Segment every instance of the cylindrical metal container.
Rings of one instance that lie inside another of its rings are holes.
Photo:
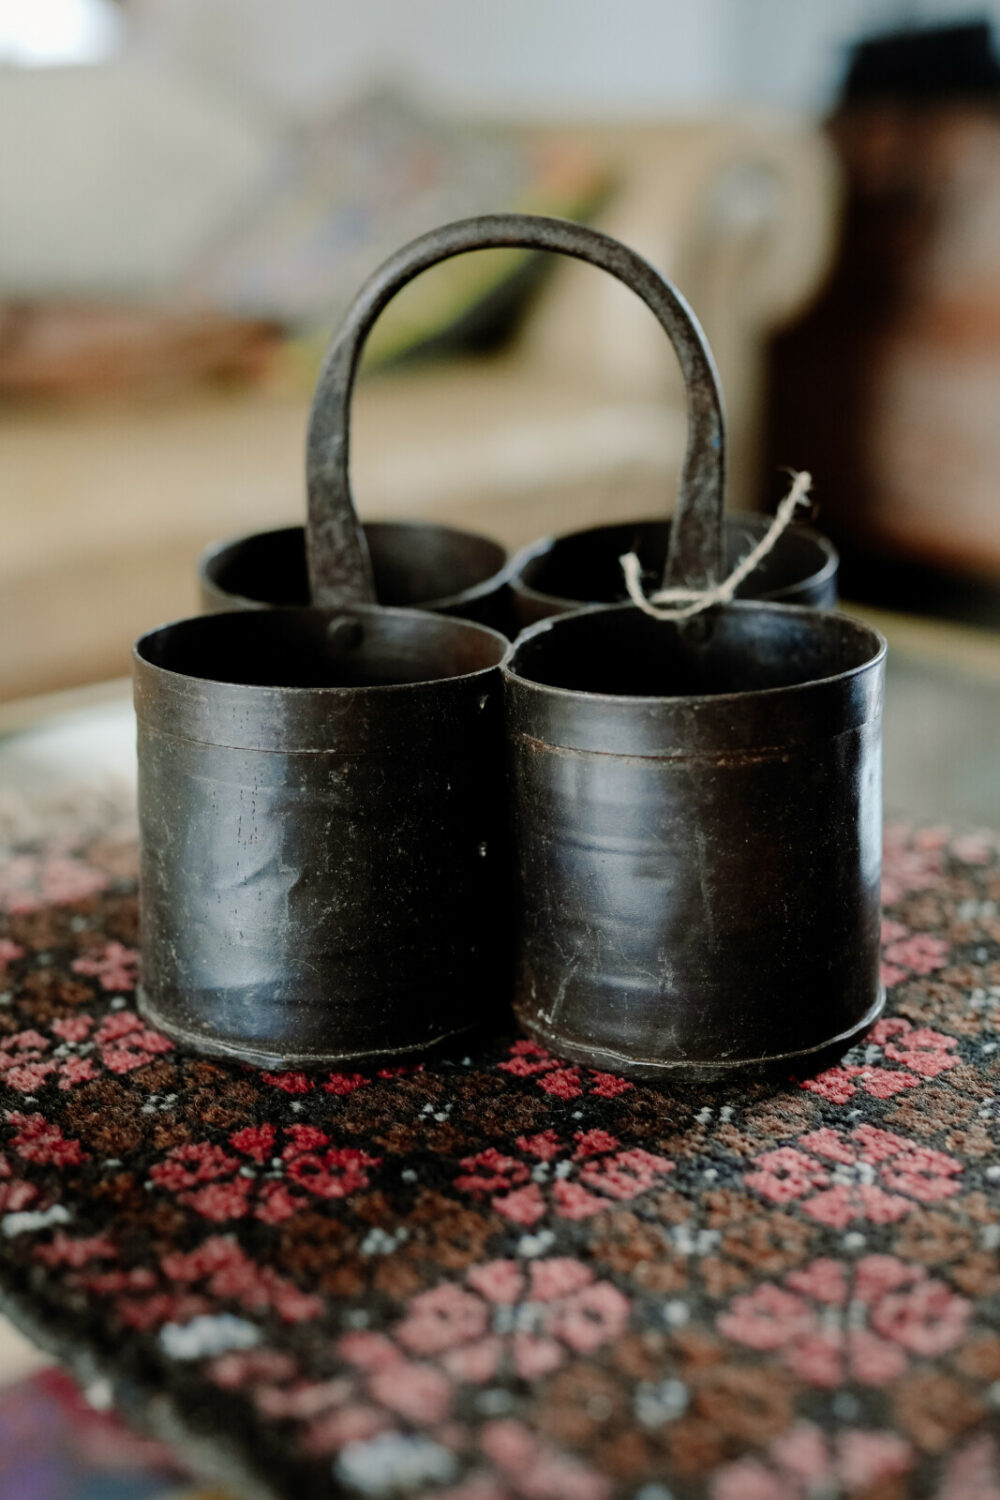
[[[435,523],[401,522],[366,522],[362,528],[369,552],[376,596],[385,606],[418,608],[477,621],[502,630],[509,627],[509,597],[506,549],[488,537]],[[305,527],[291,526],[213,544],[199,558],[198,575],[202,605],[209,612],[310,604]]]
[[[881,839],[881,717],[885,645],[877,632],[837,614],[758,603],[733,603],[682,625],[653,620],[631,607],[600,608],[539,623],[520,635],[505,668],[510,775],[515,825],[518,901],[515,1006],[521,1025],[560,1056],[643,1077],[679,1072],[706,1078],[774,1068],[807,1070],[840,1053],[874,1021],[883,1003],[878,979]]]
[[[533,542],[514,556],[509,569],[514,619],[518,628],[586,605],[624,602],[627,597],[620,559],[624,553],[635,552],[645,573],[657,578],[663,573],[670,542],[671,521],[645,519],[599,526]],[[838,554],[826,537],[802,524],[791,525],[738,591],[737,597],[830,608],[837,605]],[[753,514],[728,513],[724,518],[722,536],[724,572],[730,572],[765,534],[771,518]]]
[[[135,649],[135,697],[138,720],[143,975],[139,1003],[145,1017],[193,1049],[278,1068],[365,1061],[384,1055],[415,1055],[488,1016],[491,1005],[509,996],[509,977],[502,943],[508,882],[499,693],[505,638],[486,627],[415,611],[351,607],[340,610],[281,609],[211,615],[168,625],[141,638]]]

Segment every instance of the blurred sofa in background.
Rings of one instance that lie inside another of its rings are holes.
[[[110,263],[129,217],[177,186],[170,160],[192,162],[192,136],[149,142],[147,123],[119,175],[90,185],[120,233],[83,235],[75,257],[70,231],[85,209],[77,184],[63,206],[50,194],[47,246],[32,295],[30,254],[13,252],[28,239],[13,232],[0,259],[0,457],[5,539],[0,556],[0,698],[11,699],[125,674],[133,636],[195,606],[194,563],[200,548],[216,538],[302,519],[304,425],[320,329],[282,321],[268,306],[198,300],[219,273],[195,233],[166,270],[154,226],[138,235],[147,277]],[[671,352],[648,312],[617,284],[588,267],[560,261],[537,283],[502,347],[389,365],[362,382],[356,401],[353,465],[357,503],[364,517],[424,517],[489,532],[511,547],[542,534],[617,516],[661,513],[671,507],[686,436],[683,394]],[[831,154],[815,128],[789,119],[737,114],[653,125],[519,127],[505,141],[543,161],[586,163],[577,211],[640,251],[677,283],[703,320],[721,370],[731,426],[731,506],[747,505],[754,492],[766,341],[814,292],[829,261],[836,226],[837,184]],[[217,102],[204,118],[195,179],[182,197],[189,224],[212,204],[212,176],[240,172],[251,209],[274,187],[275,160],[259,139],[243,138]],[[472,206],[574,209],[573,195],[559,197],[559,170],[544,193],[518,193],[501,173],[493,199],[489,172],[479,173]],[[452,196],[401,212],[397,242],[462,208]],[[33,172],[69,172],[82,152],[42,133]],[[0,194],[13,203],[19,173],[0,167]],[[392,245],[393,217],[388,210],[379,226]],[[140,170],[144,150],[153,174],[152,187]],[[11,113],[0,85],[0,125]]]

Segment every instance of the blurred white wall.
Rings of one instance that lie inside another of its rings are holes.
[[[842,72],[845,46],[860,33],[888,26],[986,14],[1000,23],[1000,0],[754,0],[277,0],[134,0],[133,8],[147,41],[241,90],[248,89],[283,113],[307,114],[381,81],[400,83],[442,108],[481,113],[545,116],[646,116],[740,100],[814,111],[826,107]]]
[[[897,25],[985,16],[1000,24],[1000,0],[770,0],[126,0],[133,41],[287,117],[312,115],[381,83],[395,84],[447,111],[537,117],[653,116],[736,101],[816,112],[826,108],[841,76],[846,46],[860,33]],[[93,61],[126,45],[122,11],[109,0],[0,0],[0,65]]]

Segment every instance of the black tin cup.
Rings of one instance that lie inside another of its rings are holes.
[[[142,964],[140,1009],[151,1022],[189,1048],[276,1068],[365,1062],[377,1057],[418,1054],[480,1020],[510,994],[500,936],[504,926],[506,873],[499,665],[508,642],[486,627],[420,612],[349,606],[339,610],[283,609],[209,615],[162,627],[142,637],[135,647],[135,698],[138,721]]]
[[[515,1008],[523,1028],[555,1052],[588,1065],[649,1077],[682,1074],[708,1081],[742,1072],[807,1070],[833,1058],[861,1036],[880,1013],[881,720],[885,643],[877,632],[838,614],[800,606],[740,601],[717,604],[687,618],[654,619],[633,604],[591,608],[540,621],[520,634],[504,665],[508,760],[516,855]],[[679,294],[649,265],[620,245],[604,264],[649,304],[675,346],[688,388],[689,439],[661,585],[705,594],[723,575],[724,422],[717,378],[701,329]]]
[[[505,674],[518,888],[515,1009],[526,1030],[560,1054],[593,1066],[646,1076],[680,1071],[708,1078],[775,1067],[806,1070],[844,1051],[876,1019],[883,1003],[878,977],[881,834],[881,715],[885,647],[879,634],[839,614],[761,603],[736,603],[714,610],[697,631],[650,619],[631,606],[603,607],[530,626],[515,644]]]
[[[507,552],[493,539],[456,528],[429,522],[365,522],[362,527],[369,552],[376,596],[385,606],[417,608],[477,621],[502,630],[509,624]],[[210,611],[308,605],[311,601],[306,554],[306,534],[303,526],[289,526],[216,543],[204,551],[197,565],[202,606]]]
[[[620,560],[624,553],[635,552],[645,577],[658,578],[663,572],[670,543],[671,521],[644,519],[603,525],[535,541],[518,552],[509,564],[513,614],[518,628],[589,605],[625,602],[627,597]],[[836,608],[839,558],[831,542],[812,528],[796,523],[783,532],[774,547],[737,590],[737,597],[826,608]],[[771,518],[753,514],[728,513],[724,518],[722,540],[725,573],[729,573],[766,533]]]

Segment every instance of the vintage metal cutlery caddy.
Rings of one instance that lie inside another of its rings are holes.
[[[688,390],[689,438],[679,498],[665,547],[664,584],[706,594],[723,575],[724,423],[716,374],[698,322],[673,286],[627,247],[578,223],[503,214],[448,225],[404,247],[361,290],[323,364],[310,419],[307,453],[309,515],[306,552],[289,542],[299,576],[306,563],[314,608],[253,608],[270,600],[265,539],[252,539],[257,553],[247,575],[219,550],[201,565],[207,604],[232,588],[239,608],[151,631],[136,646],[142,847],[143,1012],[188,1045],[273,1066],[316,1065],[417,1052],[489,1015],[512,994],[521,1025],[560,1055],[623,1072],[710,1077],[774,1066],[803,1068],[842,1049],[879,1014],[880,745],[884,642],[868,627],[820,609],[752,601],[714,603],[687,618],[654,619],[632,604],[580,609],[530,626],[512,646],[486,626],[415,610],[378,607],[367,538],[355,516],[349,480],[350,402],[364,340],[383,307],[420,270],[470,249],[512,245],[572,255],[615,275],[647,303],[674,345]],[[823,540],[788,531],[787,588],[830,598],[837,560]]]

